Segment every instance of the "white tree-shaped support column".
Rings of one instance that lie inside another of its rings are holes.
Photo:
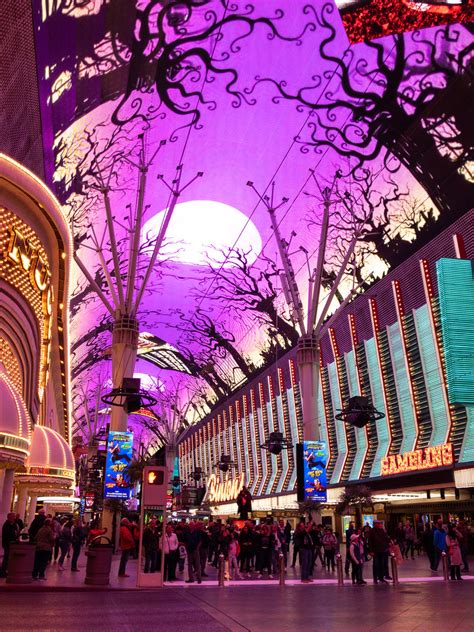
[[[299,373],[303,418],[304,440],[318,440],[320,436],[318,416],[318,397],[320,373],[320,353],[319,348],[323,325],[328,311],[352,256],[357,242],[357,234],[352,239],[329,292],[325,298],[318,313],[326,254],[332,197],[336,181],[340,176],[339,171],[335,177],[331,188],[320,189],[323,203],[323,213],[317,262],[309,277],[308,284],[308,305],[305,311],[288,249],[289,243],[282,237],[275,213],[289,198],[283,198],[277,206],[274,202],[274,183],[272,183],[270,195],[260,195],[251,181],[247,183],[256,193],[269,212],[283,269],[281,280],[284,296],[290,310],[291,317],[300,332],[300,336],[297,348],[297,362]],[[354,287],[335,312],[326,326],[330,326],[331,322],[353,297],[358,288]]]

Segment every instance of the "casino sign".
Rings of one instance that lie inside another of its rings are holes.
[[[454,460],[452,443],[448,443],[441,445],[428,447],[400,454],[385,456],[381,462],[381,476],[401,474],[410,472],[414,472],[453,465]]]

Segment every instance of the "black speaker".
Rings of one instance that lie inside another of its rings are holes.
[[[139,411],[142,405],[141,403],[140,390],[140,378],[124,378],[122,384],[122,391],[126,397],[126,400],[123,406],[127,414]]]
[[[360,428],[364,427],[371,420],[370,413],[372,408],[367,397],[359,396],[354,396],[349,399],[346,420],[349,424]]]
[[[129,414],[139,411],[141,408],[141,398],[139,394],[135,394],[131,395],[127,395],[126,401],[124,405],[125,411]]]

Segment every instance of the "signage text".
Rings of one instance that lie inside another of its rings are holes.
[[[441,445],[423,448],[402,454],[392,455],[382,458],[381,467],[381,475],[383,476],[435,468],[452,465],[454,461],[453,450],[451,443]]]

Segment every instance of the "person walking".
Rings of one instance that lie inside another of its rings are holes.
[[[119,540],[119,547],[121,550],[121,556],[118,575],[120,577],[130,577],[126,573],[126,569],[129,557],[132,553],[135,547],[135,542],[130,528],[130,524],[128,518],[122,518],[120,525]]]
[[[201,569],[200,552],[199,552],[201,541],[201,533],[196,527],[195,523],[191,521],[185,534],[185,542],[188,565],[188,579],[185,583],[194,583],[194,575],[196,574],[198,584],[202,583],[201,574]]]
[[[163,544],[165,558],[164,561],[164,581],[168,581],[171,582],[176,580],[176,568],[179,556],[179,543],[177,535],[174,532],[171,524],[167,524]]]
[[[145,558],[144,573],[154,573],[157,568],[158,545],[159,547],[156,520],[152,519],[148,523],[143,532],[143,540],[142,542],[145,554]]]
[[[386,568],[385,567],[385,560],[389,546],[389,538],[383,527],[383,524],[379,521],[374,521],[374,526],[370,531],[368,539],[368,544],[370,553],[373,557],[373,578],[374,584],[381,583],[385,584],[388,583],[385,577]]]
[[[73,521],[72,532],[72,548],[71,571],[74,572],[79,572],[77,565],[81,550],[84,543],[86,539],[86,532],[82,524],[81,519],[77,518]]]
[[[257,552],[259,563],[258,574],[257,578],[261,578],[265,570],[267,570],[269,579],[273,579],[272,570],[272,560],[275,541],[274,543],[275,538],[268,525],[263,525],[257,543]]]
[[[0,568],[0,577],[6,577],[7,575],[10,550],[11,544],[18,542],[20,531],[16,522],[16,518],[15,513],[11,512],[7,514],[7,518],[2,527],[2,535],[3,557],[2,564]]]
[[[294,568],[296,564],[297,557],[299,556],[299,538],[295,537],[299,531],[300,524],[301,525],[305,528],[304,522],[300,522],[296,527],[296,528],[293,534],[293,554],[291,567]],[[301,566],[301,559],[299,559],[300,563]]]
[[[231,538],[231,534],[230,530],[226,525],[222,525],[221,530],[218,541],[218,559],[222,553],[224,558],[225,574],[225,578],[228,579],[230,578],[229,571],[229,563],[228,565],[229,557],[229,547]]]
[[[405,529],[403,523],[400,521],[396,527],[394,535],[399,547],[402,555],[404,558],[406,546],[405,535]]]
[[[313,581],[310,576],[312,572],[313,560],[313,541],[309,531],[311,526],[305,527],[304,523],[299,523],[295,532],[295,542],[297,542],[299,550],[301,563],[301,583],[310,583]]]
[[[436,525],[433,537],[434,549],[434,565],[432,569],[434,571],[438,570],[439,563],[442,557],[442,553],[446,551],[446,532],[443,526],[442,520],[439,520]]]
[[[36,535],[41,527],[43,526],[46,519],[45,510],[41,508],[38,513],[33,520],[30,526],[28,531],[30,539],[30,542],[35,542],[36,538]]]
[[[46,580],[45,571],[52,554],[55,538],[50,519],[45,519],[42,527],[36,532],[36,544],[34,564],[32,575],[34,580]]]
[[[409,554],[411,554],[411,559],[413,560],[415,559],[414,555],[416,534],[414,529],[409,520],[407,520],[405,524],[404,530],[405,548],[404,555],[405,553],[405,559],[408,559]]]
[[[58,567],[60,571],[64,571],[64,561],[66,557],[69,552],[72,542],[72,528],[73,522],[70,520],[66,520],[61,529],[59,540],[59,546],[61,553],[58,563]]]
[[[351,539],[352,536],[355,532],[355,522],[351,521],[348,528],[345,533],[346,554],[345,559],[345,575],[348,576],[351,565],[351,561],[352,561],[350,553]]]
[[[209,552],[210,542],[210,536],[208,531],[205,527],[203,522],[200,522],[198,526],[201,534],[200,554],[201,572],[201,577],[208,577],[208,575],[205,571]]]
[[[326,526],[324,534],[322,538],[322,542],[324,550],[324,557],[325,565],[328,571],[331,569],[333,572],[335,569],[335,556],[337,548],[338,543],[336,538],[332,531],[332,527]]]
[[[238,540],[235,532],[232,532],[230,538],[228,553],[229,575],[230,579],[241,579],[241,575],[239,571],[238,557],[240,552],[240,548]]]
[[[352,567],[352,584],[365,585],[367,582],[363,580],[363,568],[365,559],[364,550],[364,544],[358,532],[354,530],[350,538],[349,551],[349,555]]]
[[[280,551],[284,557],[284,564],[286,569],[287,564],[288,550],[287,540],[285,530],[285,522],[281,519],[278,524],[275,535],[279,539],[280,545]]]
[[[463,568],[461,570],[464,572],[469,572],[468,551],[468,542],[469,532],[465,523],[464,520],[460,520],[456,525],[456,529],[462,537],[460,541],[461,552],[463,564]]]
[[[446,546],[450,562],[450,574],[451,580],[462,580],[461,573],[461,567],[462,559],[461,546],[462,536],[458,530],[451,524],[448,528],[448,533],[446,537]]]
[[[58,560],[60,549],[59,543],[61,531],[61,524],[58,517],[54,517],[52,521],[52,526],[53,532],[55,536],[55,542],[53,550],[53,561],[55,564]]]
[[[311,574],[312,576],[317,559],[319,558],[322,567],[324,567],[324,558],[322,552],[324,550],[322,544],[322,538],[323,534],[322,529],[313,522],[308,525],[308,531],[312,539],[313,544],[312,557],[312,563],[310,576]]]
[[[288,561],[288,554],[290,550],[290,547],[292,535],[292,528],[290,523],[287,519],[287,521],[284,528],[286,547],[286,555],[285,564],[287,567]]]
[[[240,554],[240,571],[243,575],[245,572],[250,579],[251,576],[251,561],[254,555],[254,537],[252,532],[246,523],[239,536]]]
[[[434,537],[434,533],[431,524],[428,524],[421,537],[422,543],[423,548],[426,553],[429,560],[431,570],[434,570],[435,560]]]

